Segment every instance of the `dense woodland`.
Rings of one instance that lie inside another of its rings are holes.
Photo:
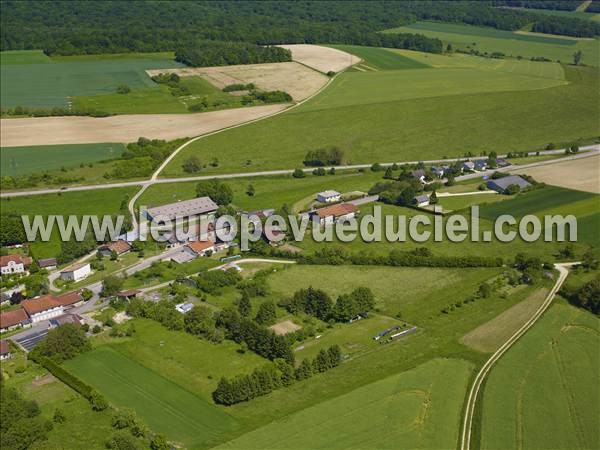
[[[260,46],[256,44],[240,42],[206,41],[200,41],[195,43],[193,47],[187,47],[179,48],[176,52],[176,61],[180,62],[189,66],[197,67],[218,66],[242,64],[250,64],[274,62],[282,62],[291,61],[291,52],[284,48],[272,46]]]
[[[43,49],[48,54],[90,54],[131,52],[174,51],[181,48],[192,48],[204,40],[254,43],[260,45],[288,43],[333,43],[405,48],[439,53],[443,47],[439,40],[411,34],[384,34],[379,31],[408,24],[418,20],[434,20],[492,27],[507,30],[515,30],[532,23],[548,23],[547,16],[528,11],[494,7],[494,2],[446,1],[316,1],[278,2],[274,1],[254,2],[242,1],[196,2],[180,1],[158,2],[143,1],[133,2],[104,1],[100,2],[74,1],[20,1],[4,0],[2,5],[0,49],[5,50],[30,49]],[[551,23],[537,27],[575,36],[600,35],[600,24],[585,20],[555,17]]]
[[[493,0],[493,5],[519,8],[530,8],[565,11],[575,11],[578,6],[582,3],[582,0]]]

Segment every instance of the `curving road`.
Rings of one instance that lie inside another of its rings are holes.
[[[474,381],[468,396],[465,411],[461,436],[460,450],[471,450],[471,437],[473,425],[473,417],[479,393],[482,385],[485,379],[494,365],[511,346],[533,326],[551,304],[553,299],[565,280],[568,274],[568,268],[580,262],[573,262],[571,263],[560,263],[554,264],[560,274],[554,286],[543,303],[528,321],[503,344],[486,362],[477,374]]]

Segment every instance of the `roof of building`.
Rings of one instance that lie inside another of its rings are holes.
[[[101,246],[100,249],[106,249],[110,251],[114,251],[118,254],[121,254],[131,250],[132,246],[127,242],[123,240],[117,240],[119,241],[109,242]]]
[[[187,248],[188,247],[193,251],[198,254],[208,249],[213,248],[215,244],[213,241],[208,240],[206,241],[194,241],[187,244]]]
[[[117,296],[122,297],[129,297],[134,296],[140,293],[141,293],[141,291],[136,289],[129,289],[127,290],[123,290],[117,293]]]
[[[167,204],[148,209],[147,214],[150,218],[154,218],[158,216],[165,216],[172,220],[173,220],[177,217],[186,217],[204,214],[216,211],[218,209],[218,205],[209,197],[200,197],[194,199],[176,202],[176,203]]]
[[[41,296],[32,299],[22,300],[21,305],[25,310],[29,316],[38,313],[58,307],[63,305],[51,294]]]
[[[7,340],[0,340],[0,355],[6,355],[10,353],[10,350],[9,345]]]
[[[358,208],[354,205],[349,203],[342,203],[322,208],[316,210],[316,214],[321,218],[331,216],[338,217],[357,212]]]
[[[3,266],[8,266],[9,262],[13,262],[18,264],[21,263],[25,265],[29,265],[31,262],[31,258],[24,256],[20,254],[11,254],[9,255],[0,256],[0,266],[5,267]]]
[[[176,309],[179,311],[184,312],[189,312],[194,306],[194,304],[190,303],[181,303],[176,305]]]
[[[421,169],[420,169],[412,171],[412,175],[413,177],[419,179],[425,176],[425,171]]]
[[[71,291],[73,292],[66,293],[61,295],[57,297],[56,298],[61,305],[65,306],[69,306],[79,302],[83,300],[83,298],[80,291]]]
[[[334,190],[328,190],[320,192],[319,191],[318,196],[319,196],[327,198],[330,197],[336,197],[341,195],[340,193]]]
[[[507,186],[513,185],[517,185],[521,188],[526,188],[532,185],[527,181],[521,177],[517,175],[513,175],[509,176],[495,179],[489,181],[488,184],[494,184],[504,190],[509,187]]]
[[[81,263],[74,264],[69,267],[64,269],[60,272],[61,274],[64,273],[73,272],[79,269],[89,265],[91,264],[83,262]]]
[[[26,311],[22,308],[20,308],[12,311],[8,311],[0,313],[0,328],[4,329],[18,324],[28,320],[28,316]]]
[[[187,251],[183,248],[181,251],[169,257],[171,258],[169,259],[179,264],[182,264],[190,261],[197,257],[196,253],[193,250]]]
[[[484,160],[476,160],[474,163],[475,167],[482,167],[487,166],[487,162]]]
[[[279,226],[275,225],[269,225],[263,227],[262,233],[265,237],[269,238],[269,236],[270,236],[274,238],[286,233]]]
[[[38,264],[40,268],[44,268],[57,265],[57,259],[55,258],[46,258],[44,259],[40,259],[38,260]]]
[[[429,201],[429,197],[426,195],[420,195],[415,197],[415,201],[418,203],[428,202]]]
[[[463,163],[463,167],[464,166],[471,168],[475,167],[475,163],[474,163],[471,161],[466,161]]]
[[[267,209],[252,211],[248,212],[247,215],[248,216],[256,215],[260,218],[266,218],[274,214],[276,209],[272,208],[271,209]]]

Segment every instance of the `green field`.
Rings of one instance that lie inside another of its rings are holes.
[[[235,420],[228,414],[157,373],[139,364],[133,360],[108,347],[99,347],[65,363],[65,367],[103,393],[111,403],[121,407],[134,408],[141,419],[155,431],[163,433],[174,441],[191,448],[205,445],[209,442],[218,438],[221,433],[229,431],[235,426]]]
[[[466,25],[432,22],[418,22],[413,24],[386,31],[391,33],[396,32],[424,34],[429,37],[438,38],[447,43],[451,43],[455,49],[469,51],[473,49],[486,53],[501,52],[509,56],[516,57],[520,56],[528,59],[532,57],[545,57],[552,60],[570,63],[574,52],[581,50],[584,55],[583,60],[585,64],[596,66],[600,63],[599,40],[589,39],[583,39],[579,40],[560,36],[519,33],[491,28]]]
[[[436,359],[404,373],[395,375],[362,387],[339,397],[321,403],[244,435],[219,447],[225,449],[345,449],[384,448],[411,449],[454,448],[457,442],[461,408],[472,366],[465,361],[448,359]],[[447,389],[450,384],[453,388]]]
[[[192,154],[205,161],[217,156],[221,161],[220,166],[207,168],[204,173],[219,173],[300,167],[307,151],[334,145],[344,150],[346,163],[363,163],[405,161],[463,156],[467,151],[478,155],[484,150],[502,152],[542,149],[550,142],[560,145],[579,139],[590,139],[599,133],[598,121],[599,107],[594,95],[598,88],[598,69],[566,66],[562,68],[556,64],[524,62],[483,64],[479,57],[435,55],[437,66],[433,69],[395,70],[372,72],[352,72],[340,74],[328,89],[301,106],[283,114],[199,140],[186,148],[166,167],[163,176],[183,176],[182,163]],[[563,72],[568,84],[561,79]]]
[[[113,114],[162,113],[187,113],[189,105],[196,103],[205,98],[211,103],[218,102],[220,106],[206,109],[206,111],[231,107],[242,107],[241,98],[221,91],[205,80],[199,77],[182,77],[179,83],[189,89],[190,95],[179,97],[172,95],[168,87],[161,85],[156,85],[146,88],[134,90],[126,95],[114,93],[88,96],[78,96],[74,98],[74,104],[82,108],[89,108],[109,112]]]
[[[484,390],[481,423],[481,449],[502,449],[511,448],[534,449],[544,448],[587,449],[600,447],[600,421],[598,373],[600,369],[600,356],[597,349],[600,344],[600,324],[598,318],[584,311],[562,304],[555,304],[531,330],[508,351],[492,370]]]
[[[348,45],[329,45],[329,47],[335,48],[357,56],[361,58],[362,62],[348,69],[354,71],[368,71],[413,69],[428,68],[428,65],[405,56],[399,54],[395,54],[383,48]]]
[[[475,195],[456,196],[444,197],[438,197],[438,205],[443,207],[443,211],[451,210],[449,211],[458,211],[462,209],[468,208],[473,205],[481,205],[489,203],[494,203],[509,199],[507,196],[490,194],[477,194]]]
[[[56,170],[64,167],[68,168],[83,164],[93,163],[99,161],[119,157],[125,149],[124,145],[119,143],[101,143],[95,144],[50,145],[23,147],[4,147],[0,149],[0,175],[5,176],[24,175],[29,173]]]
[[[56,59],[47,57],[40,51],[1,52],[0,79],[2,86],[0,102],[1,107],[23,106],[40,107],[67,106],[70,97],[76,96],[114,93],[118,85],[125,84],[132,89],[151,88],[156,86],[144,71],[150,69],[180,67],[180,65],[163,53],[149,54],[145,57],[133,56],[125,59],[121,54],[112,59],[107,55],[100,57],[63,57]]]

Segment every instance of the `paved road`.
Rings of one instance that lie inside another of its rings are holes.
[[[279,170],[210,175],[176,178],[167,178],[94,185],[71,186],[67,188],[53,188],[34,190],[7,192],[0,193],[0,197],[12,197],[68,192],[83,191],[124,187],[139,186],[146,190],[150,185],[187,182],[214,179],[227,179],[291,174],[295,170],[289,169]],[[580,154],[555,160],[538,162],[524,165],[516,165],[497,170],[505,171],[517,168],[525,168],[556,163],[571,159],[577,159],[583,157],[588,157],[600,153],[600,144],[582,147]],[[454,158],[450,159],[443,159],[419,161],[410,161],[391,163],[381,163],[384,167],[396,164],[415,164],[422,162],[426,164],[441,163],[451,163],[466,158]],[[359,169],[371,168],[371,164],[359,164],[353,165],[335,166],[336,170]],[[486,173],[491,174],[493,171],[465,175],[456,179],[466,179],[479,177]],[[564,153],[564,150],[541,151],[542,155]],[[471,157],[470,160],[487,159],[487,157]],[[314,168],[306,168],[302,171],[309,173],[312,172]],[[134,202],[130,201],[130,213]],[[529,152],[531,156],[537,152]],[[139,192],[136,198],[142,194]]]
[[[476,376],[468,396],[463,423],[461,439],[461,450],[471,450],[471,437],[473,425],[473,416],[479,392],[484,381],[493,366],[512,345],[531,328],[547,309],[568,275],[568,268],[580,262],[574,262],[572,263],[560,263],[554,264],[560,274],[554,286],[546,298],[544,302],[528,321],[503,344],[487,361],[480,370]]]

